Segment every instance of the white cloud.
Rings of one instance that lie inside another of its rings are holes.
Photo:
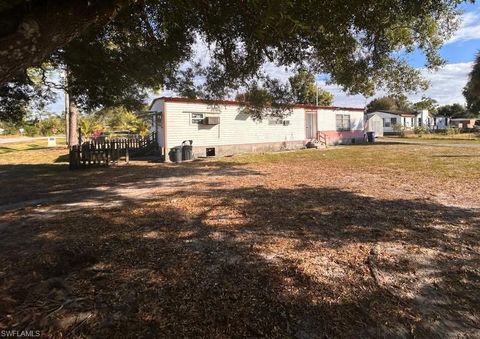
[[[447,64],[442,68],[435,72],[430,72],[425,69],[421,71],[423,76],[430,81],[430,87],[425,91],[406,95],[411,102],[419,101],[424,96],[430,97],[438,101],[440,105],[456,103],[465,104],[465,99],[462,93],[464,87],[468,80],[468,76],[473,66],[473,62],[467,62],[465,63]],[[339,106],[357,106],[364,107],[372,98],[366,98],[360,95],[351,96],[347,94],[337,85],[325,85],[325,82],[319,82],[324,88],[333,93],[335,97],[334,101],[334,105]],[[373,97],[379,97],[385,95],[385,92],[380,91]]]
[[[340,86],[333,84],[329,84],[327,85],[325,81],[318,81],[318,83],[321,87],[330,92],[334,95],[334,99],[333,104],[334,106],[353,107],[365,107],[369,100],[369,99],[361,95],[350,95],[344,91]]]
[[[425,70],[422,70],[422,74],[431,82],[430,88],[423,93],[417,93],[419,94],[409,96],[410,100],[415,101],[420,99],[422,95],[428,96],[434,98],[441,104],[464,103],[465,99],[462,93],[463,89],[467,82],[469,74],[473,67],[473,62],[465,62],[467,63],[446,64],[443,68],[436,72],[429,72]]]
[[[468,80],[468,76],[473,66],[473,62],[448,64],[434,73],[426,70],[422,70],[422,75],[431,83],[429,89],[425,91],[407,95],[408,99],[413,102],[419,101],[423,95],[436,99],[440,105],[465,102],[462,92],[463,88]],[[317,76],[317,82],[323,88],[331,92],[334,96],[334,100],[333,104],[337,106],[360,107],[364,107],[373,97],[367,98],[361,95],[348,95],[340,86],[332,84],[326,84],[326,80],[321,80],[323,76]],[[290,70],[270,64],[265,64],[264,69],[270,76],[278,78],[283,81],[287,81],[289,76],[294,73]],[[385,92],[379,91],[374,97],[379,97],[385,95]]]
[[[466,12],[461,15],[461,23],[459,29],[455,33],[446,43],[447,44],[464,41],[480,39],[480,11],[476,10],[478,11]]]

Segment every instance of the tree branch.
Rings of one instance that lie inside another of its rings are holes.
[[[101,27],[105,25],[117,15],[120,10],[136,0],[71,0],[67,1],[48,1],[48,7],[45,1],[36,5],[28,11],[24,10],[20,15],[20,20],[16,30],[9,32],[4,32],[0,37],[0,85],[9,81],[29,67],[38,65],[52,53],[83,33],[89,28],[96,26]],[[0,19],[5,20],[4,16],[10,14],[6,12],[0,12]]]

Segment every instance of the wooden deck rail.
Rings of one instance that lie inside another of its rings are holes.
[[[321,145],[325,145],[326,148],[327,146],[327,135],[319,131],[317,131],[316,139],[319,144]]]
[[[70,169],[84,168],[101,165],[108,166],[112,163],[118,162],[123,155],[124,159],[128,163],[130,156],[144,155],[158,151],[158,146],[155,133],[145,137],[135,137],[131,138],[94,140],[84,142],[70,147],[69,156],[69,165]]]

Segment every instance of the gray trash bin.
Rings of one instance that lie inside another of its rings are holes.
[[[191,140],[186,140],[182,142],[182,159],[183,161],[188,160],[192,160],[193,158],[193,146],[192,148],[193,141]]]
[[[367,132],[367,141],[370,143],[374,143],[375,141],[375,132],[371,131],[373,132]]]
[[[181,162],[182,160],[182,146],[177,146],[170,149],[169,155],[170,161],[175,162]]]

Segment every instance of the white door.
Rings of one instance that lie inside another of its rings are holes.
[[[377,121],[373,121],[374,125],[374,127],[373,131],[374,131],[376,136],[383,136],[383,121],[379,120],[375,120]]]
[[[316,112],[312,112],[314,113],[306,113],[306,139],[315,139],[316,137],[317,129]]]

